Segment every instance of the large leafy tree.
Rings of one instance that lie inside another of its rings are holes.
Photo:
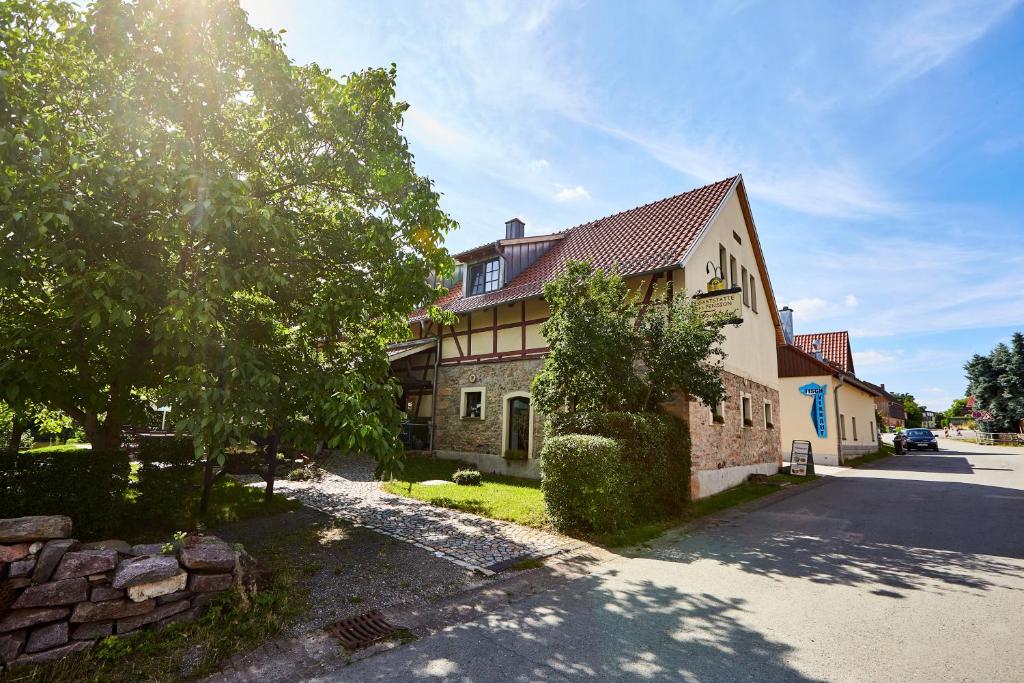
[[[893,393],[893,396],[899,400],[904,408],[906,416],[905,424],[909,428],[921,427],[923,423],[923,408],[917,403],[916,399],[911,393]]]
[[[279,35],[252,28],[235,0],[99,0],[83,10],[62,2],[8,2],[0,5],[0,154],[4,164],[0,182],[0,383],[11,401],[27,397],[61,409],[81,423],[94,447],[117,445],[122,428],[138,416],[143,396],[157,388],[174,399],[181,429],[193,435],[198,449],[213,454],[258,422],[271,427],[281,412],[308,423],[336,444],[369,451],[385,449],[399,414],[383,406],[394,391],[387,379],[385,344],[406,334],[405,313],[433,295],[427,277],[450,266],[440,238],[451,226],[428,179],[417,174],[400,126],[406,105],[395,100],[395,69],[373,69],[337,79],[316,65],[298,66],[287,59]],[[273,360],[273,339],[247,340],[253,320],[287,339],[292,366],[302,363],[308,384]],[[278,408],[286,391],[288,410]]]
[[[1012,337],[1009,345],[1003,343],[997,344],[988,355],[975,355],[965,366],[969,383],[967,393],[975,399],[973,410],[981,415],[986,413],[992,417],[987,428],[997,431],[1020,431],[1024,420],[1024,334],[1017,332]]]
[[[570,261],[563,272],[544,286],[544,295],[551,313],[542,330],[551,350],[540,373],[534,378],[532,394],[538,408],[548,414],[599,411],[651,412],[679,390],[712,406],[721,401],[725,393],[721,379],[723,328],[726,319],[704,315],[684,294],[670,303],[663,298],[644,305],[628,298],[628,288],[617,272],[595,269],[587,262]]]

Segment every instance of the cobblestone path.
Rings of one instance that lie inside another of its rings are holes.
[[[333,459],[327,465],[328,473],[316,481],[276,481],[275,491],[296,499],[308,506],[423,548],[460,566],[489,575],[525,559],[546,557],[582,545],[573,539],[509,522],[489,519],[463,512],[434,506],[424,502],[384,492],[373,478],[374,463],[372,458],[346,457]]]

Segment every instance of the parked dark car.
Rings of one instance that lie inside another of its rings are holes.
[[[939,451],[937,439],[931,431],[927,429],[916,429],[908,429],[904,434],[904,446],[905,450],[926,450]]]

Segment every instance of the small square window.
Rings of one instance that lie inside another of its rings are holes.
[[[486,407],[485,400],[486,392],[484,388],[480,387],[476,388],[462,388],[461,410],[460,417],[463,419],[476,419],[481,420],[485,418],[485,411]]]

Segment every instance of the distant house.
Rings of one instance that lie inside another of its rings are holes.
[[[906,412],[901,400],[894,396],[885,389],[885,384],[876,385],[864,382],[878,392],[875,400],[876,410],[881,420],[880,427],[885,431],[892,431],[905,428]]]
[[[811,442],[815,463],[835,465],[842,464],[847,460],[878,449],[878,427],[875,416],[875,401],[880,392],[854,375],[854,364],[847,331],[792,335],[792,310],[782,309],[783,323],[787,342],[777,348],[780,383],[780,397],[782,413],[781,436],[784,448],[790,448],[793,440],[805,440]]]
[[[741,175],[687,192],[551,234],[527,236],[521,219],[506,221],[504,237],[455,255],[459,267],[448,295],[435,303],[459,316],[456,324],[441,329],[421,310],[410,317],[411,340],[390,348],[392,371],[403,386],[403,404],[411,419],[410,441],[434,452],[439,457],[467,460],[487,471],[536,477],[543,436],[543,417],[535,411],[530,396],[531,384],[549,350],[540,329],[549,309],[541,294],[544,284],[560,273],[568,260],[588,260],[599,268],[617,267],[638,303],[646,304],[664,293],[667,297],[710,291],[711,278],[720,274],[725,282],[715,281],[715,301],[729,303],[741,324],[726,328],[724,382],[728,397],[721,405],[710,407],[684,396],[665,407],[689,422],[693,445],[691,491],[698,498],[742,482],[751,473],[775,473],[780,463],[778,370],[775,349],[782,340],[781,326]]]

